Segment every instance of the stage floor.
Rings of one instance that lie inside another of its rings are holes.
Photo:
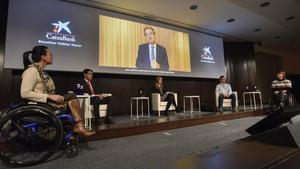
[[[240,109],[240,110],[236,112],[228,111],[224,111],[223,113],[215,112],[195,112],[191,113],[189,112],[183,113],[183,112],[175,114],[175,112],[170,112],[169,116],[165,116],[161,115],[159,118],[157,114],[152,114],[150,118],[144,117],[137,119],[135,118],[131,119],[130,115],[114,116],[113,118],[114,124],[103,124],[103,123],[99,126],[92,126],[92,129],[96,131],[96,135],[86,140],[96,140],[127,136],[147,133],[152,132],[172,129],[198,125],[220,121],[235,119],[266,114],[265,110],[249,110],[245,111]]]

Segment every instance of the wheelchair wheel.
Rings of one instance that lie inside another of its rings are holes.
[[[72,158],[77,156],[79,152],[79,150],[77,146],[78,145],[68,145],[66,149],[66,155],[68,158]]]
[[[63,137],[63,128],[61,122],[55,114],[51,110],[41,106],[33,105],[26,105],[15,109],[10,111],[0,122],[0,155],[1,159],[10,164],[23,166],[36,164],[42,162],[46,160],[59,148],[62,143]]]

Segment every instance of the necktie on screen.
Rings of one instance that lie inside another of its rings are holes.
[[[88,87],[91,95],[94,95],[94,91],[92,87],[90,82],[88,80],[87,85]]]
[[[154,47],[155,49],[154,45],[151,45],[151,61],[153,61],[151,62],[156,61],[155,53],[154,52]]]

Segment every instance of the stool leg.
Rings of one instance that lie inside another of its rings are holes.
[[[199,112],[201,112],[201,106],[200,101],[200,97],[198,97],[199,107]]]
[[[193,112],[193,101],[191,97],[190,99],[190,107],[191,115]]]
[[[184,99],[184,115],[185,113],[185,97]]]
[[[147,105],[148,109],[148,116],[150,119],[150,110],[149,103],[149,99],[147,99],[147,103],[148,107]]]
[[[131,101],[131,118],[133,118],[132,109],[132,98]]]
[[[138,112],[138,106],[139,100],[137,98],[136,105],[136,109],[137,121],[139,117]]]
[[[144,117],[144,114],[143,111],[144,113],[143,108],[144,100],[141,100],[141,104],[142,116],[140,117]]]

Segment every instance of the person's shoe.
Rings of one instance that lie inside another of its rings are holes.
[[[78,122],[77,122],[73,129],[73,132],[78,133],[82,136],[85,137],[89,137],[97,133],[93,132],[95,131],[91,131],[85,128],[83,123],[84,122],[80,121]]]
[[[238,112],[237,107],[234,107],[233,110],[233,112]]]
[[[104,122],[106,124],[114,124],[114,123],[111,118],[112,117],[109,117],[105,119]]]
[[[179,108],[178,107],[175,111],[177,112],[175,113],[179,113],[183,111]]]
[[[223,108],[221,106],[219,109],[219,112],[223,113],[221,112],[223,112]]]
[[[165,111],[164,114],[164,116],[169,116],[168,111]]]

